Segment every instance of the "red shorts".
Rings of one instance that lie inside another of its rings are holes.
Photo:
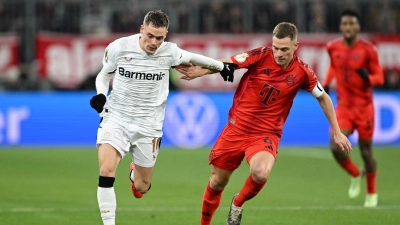
[[[372,103],[368,105],[363,107],[352,107],[350,108],[342,105],[338,105],[336,111],[339,126],[343,130],[348,130],[352,131],[357,130],[360,139],[367,140],[367,141],[372,140],[373,136],[374,128],[374,107]]]
[[[266,151],[271,153],[275,158],[278,151],[278,145],[281,138],[279,134],[269,133],[257,135],[252,135],[239,133],[233,130],[230,124],[225,126],[225,127],[218,138],[210,153],[209,159],[209,163],[221,169],[226,170],[234,170],[238,168],[245,157],[248,163],[255,154],[262,151]]]

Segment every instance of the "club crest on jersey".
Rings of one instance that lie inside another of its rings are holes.
[[[125,61],[130,62],[133,58],[124,57]]]
[[[158,61],[158,65],[163,66],[166,64],[166,60],[162,58],[159,58]]]
[[[292,86],[297,82],[297,79],[294,75],[290,74],[286,76],[286,81],[287,85]]]
[[[239,54],[234,56],[235,60],[237,60],[239,62],[244,62],[249,55],[246,53],[241,53],[243,54]]]

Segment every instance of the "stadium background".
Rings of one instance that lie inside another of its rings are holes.
[[[375,89],[376,125],[374,140],[380,169],[379,185],[382,205],[380,212],[363,211],[360,201],[355,203],[343,198],[348,180],[332,161],[328,148],[329,127],[316,101],[308,93],[301,91],[296,98],[284,131],[274,182],[250,207],[256,213],[250,215],[262,218],[264,211],[273,211],[277,218],[274,224],[339,224],[394,224],[398,224],[400,205],[398,168],[396,159],[400,157],[400,24],[400,0],[353,0],[345,1],[323,0],[248,0],[188,1],[168,0],[109,0],[0,0],[0,169],[4,181],[0,181],[0,224],[67,224],[100,224],[92,185],[96,183],[97,166],[94,143],[99,117],[87,102],[95,92],[94,79],[100,68],[105,46],[116,38],[137,33],[145,13],[153,9],[161,9],[169,14],[171,20],[168,41],[177,43],[181,48],[215,58],[225,57],[256,47],[270,44],[272,28],[280,21],[294,22],[300,30],[298,55],[314,69],[320,79],[324,78],[329,61],[325,48],[326,42],[341,36],[338,30],[341,9],[352,8],[360,12],[362,36],[376,44],[385,74],[385,85]],[[200,197],[208,176],[207,153],[226,122],[234,91],[243,72],[239,70],[233,84],[224,82],[218,75],[187,82],[179,80],[179,74],[171,70],[171,93],[167,106],[162,147],[165,151],[160,157],[154,178],[155,186],[176,190],[182,186],[191,187],[176,194],[187,194],[187,200],[168,199],[157,189],[147,197],[153,208],[141,202],[131,208],[131,200],[122,200],[121,224],[129,224],[129,213],[145,207],[141,212],[143,221],[153,217],[155,210],[158,218],[147,224],[196,224]],[[66,187],[73,188],[84,185],[78,198],[56,191]],[[230,185],[238,191],[247,172],[245,166],[237,175],[242,178]],[[117,180],[117,196],[129,196],[123,185]],[[182,212],[182,220],[176,221],[170,218],[170,212]],[[306,197],[302,199],[294,194],[289,180],[296,180],[296,192]],[[316,187],[311,203],[308,196],[310,183]],[[228,205],[232,194],[228,191],[221,204]],[[357,145],[352,157],[361,165]],[[174,202],[174,206],[166,210],[164,201]],[[313,179],[315,174],[323,177],[327,174],[335,174],[328,178]],[[264,224],[261,219],[251,221],[244,216],[251,224]],[[293,213],[292,221],[286,218],[284,211]],[[74,177],[64,182],[60,174]],[[335,213],[342,214],[341,220],[332,219]],[[76,217],[87,222],[71,222],[71,218]],[[182,162],[180,166],[168,164],[172,161]],[[354,144],[357,138],[356,133],[350,138]],[[353,213],[362,219],[351,220]],[[267,197],[269,204],[266,209],[263,202]],[[329,197],[319,189],[331,192]],[[335,100],[334,86],[331,97]],[[129,160],[124,160],[125,170]],[[29,192],[24,187],[34,187]],[[199,151],[184,151],[192,148]],[[286,190],[284,194],[275,190]],[[182,211],[180,206],[189,208]],[[313,174],[306,176],[301,172]],[[170,174],[182,174],[175,177]]]

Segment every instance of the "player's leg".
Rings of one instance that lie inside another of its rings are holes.
[[[356,164],[352,161],[348,153],[342,150],[339,146],[334,143],[332,132],[330,135],[330,145],[331,151],[336,161],[351,177],[351,181],[350,186],[348,190],[348,196],[351,198],[355,198],[360,194],[361,186],[361,182],[363,174],[360,171]],[[339,126],[341,128],[341,132],[347,137],[354,132],[355,124],[355,115],[354,110],[350,110],[343,106],[338,105],[336,112]]]
[[[362,114],[360,112],[358,123],[358,128],[359,138],[358,142],[361,154],[364,164],[366,180],[366,197],[365,201],[364,206],[369,207],[373,207],[377,206],[378,202],[378,197],[376,187],[376,177],[377,171],[376,160],[373,155],[372,146],[372,142],[374,126],[374,110],[371,104],[369,110],[365,110]]]
[[[350,158],[348,153],[344,151],[334,142],[332,133],[331,132],[330,139],[330,147],[335,160],[336,160],[339,165],[349,174],[354,177],[357,177],[360,173],[358,168]],[[344,135],[348,137],[353,131],[348,129],[342,129],[341,131]]]
[[[116,198],[113,185],[115,180],[115,176],[117,167],[119,163],[122,158],[118,151],[113,147],[109,144],[100,144],[98,148],[98,156],[100,172],[99,180],[98,184],[97,197],[102,219],[104,225],[115,225]]]
[[[130,145],[125,134],[125,127],[120,123],[120,119],[114,119],[108,114],[106,114],[98,130],[97,137],[98,156],[100,173],[97,195],[100,210],[104,225],[115,225],[116,198],[113,185],[114,184],[117,167],[122,158],[127,154]]]
[[[373,155],[372,148],[372,141],[370,141],[359,139],[359,146],[362,158],[364,162],[366,180],[366,184],[367,188],[366,189],[366,197],[364,205],[366,207],[376,207],[378,203],[378,198],[376,186],[376,178],[377,172],[376,161]]]
[[[143,167],[138,165],[134,165],[133,161],[131,164],[131,176],[130,174],[131,186],[132,193],[136,198],[140,198],[149,190],[150,190],[151,185],[151,181],[154,168],[155,167]]]
[[[227,225],[240,225],[243,211],[243,204],[247,201],[255,197],[262,189],[266,183],[269,175],[275,162],[278,145],[280,138],[274,134],[271,134],[266,136],[257,136],[249,139],[249,144],[245,151],[247,161],[250,165],[250,174],[247,178],[243,186],[238,194],[233,198],[227,220]]]
[[[350,158],[347,152],[343,151],[333,140],[333,136],[331,132],[330,137],[330,145],[331,151],[335,159],[340,166],[349,174],[353,177],[357,177],[360,173],[358,168]],[[354,112],[341,105],[338,105],[336,112],[338,123],[342,133],[347,137],[354,132],[355,126]]]
[[[338,164],[351,176],[351,180],[349,189],[348,190],[348,194],[349,198],[355,198],[360,194],[361,188],[361,183],[363,174],[359,169],[357,166],[351,159],[347,152],[343,151],[339,146],[334,143],[333,138],[331,133],[330,142],[331,150],[334,157]],[[353,131],[352,130],[342,129],[341,132],[348,137]]]
[[[136,198],[140,198],[150,189],[151,185],[151,181],[153,173],[155,163],[158,155],[159,149],[161,142],[161,137],[155,137],[157,138],[143,136],[137,133],[132,137],[136,140],[131,151],[132,153],[132,161],[130,168],[130,175],[131,189],[133,194]]]
[[[224,129],[210,152],[209,158],[209,162],[212,166],[212,175],[204,191],[202,202],[202,212],[200,222],[201,225],[208,225],[210,224],[214,214],[220,204],[222,193],[230,178],[234,170],[239,167],[244,157],[243,143],[246,138],[242,135],[237,133],[227,125]]]
[[[251,158],[250,163],[250,174],[247,178],[244,185],[237,196],[235,198],[232,204],[241,208],[245,202],[251,199],[257,195],[261,190],[267,182],[267,178],[271,171],[275,161],[275,156],[269,152],[265,151],[262,151],[257,153]]]
[[[202,204],[202,213],[200,221],[200,225],[209,225],[216,210],[219,207],[223,191],[225,187],[228,183],[231,176],[234,170],[224,170],[212,165],[211,177],[206,187],[203,195]]]

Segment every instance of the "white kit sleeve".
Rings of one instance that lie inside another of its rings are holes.
[[[103,65],[102,69],[97,76],[96,79],[95,85],[96,85],[97,94],[101,93],[107,96],[107,95],[109,88],[109,83],[115,72],[117,67],[116,60],[117,62],[117,55],[120,49],[120,44],[119,46],[118,42],[114,41],[115,42],[110,43],[105,50],[105,52],[102,63]]]
[[[109,90],[109,85],[110,81],[113,76],[115,72],[115,71],[112,73],[108,73],[104,71],[104,67],[97,76],[96,79],[95,83],[97,94],[104,94],[106,97]]]
[[[200,66],[215,70],[222,71],[224,67],[223,62],[198,54],[189,52],[184,50],[182,50],[181,63],[186,63],[190,62],[197,66]]]
[[[174,61],[171,66],[176,66],[182,64],[191,63],[196,66],[206,67],[206,68],[220,71],[223,70],[224,66],[223,62],[198,54],[189,52],[179,48],[176,44],[171,44],[173,50],[174,60]]]

